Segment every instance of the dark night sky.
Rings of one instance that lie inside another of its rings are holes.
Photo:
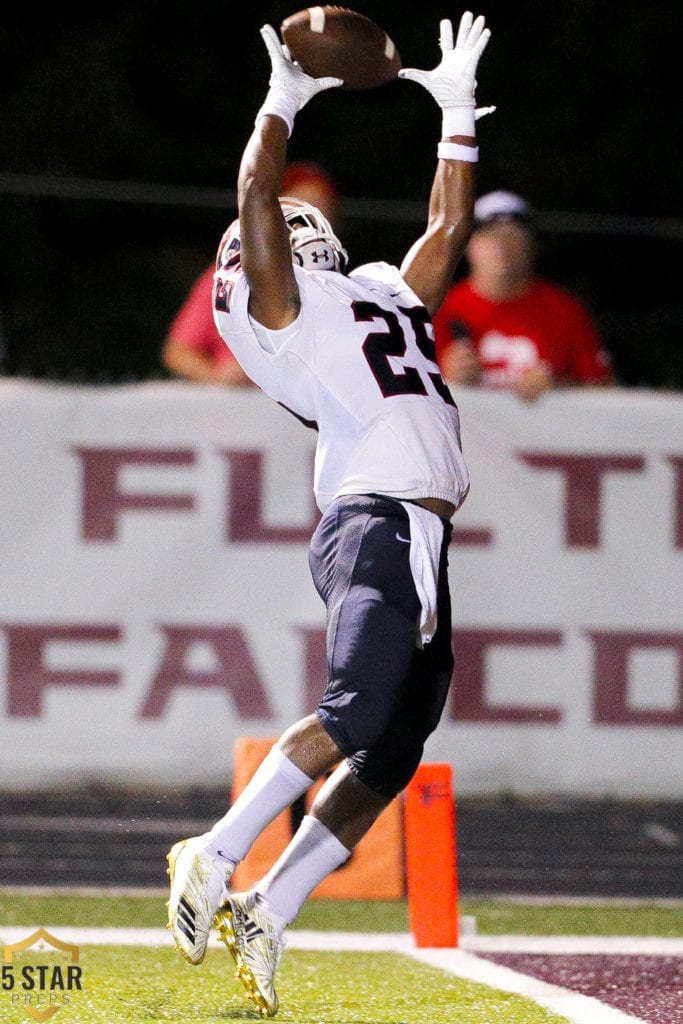
[[[8,371],[79,379],[120,379],[162,375],[157,354],[168,322],[195,275],[212,256],[223,226],[235,210],[216,208],[88,198],[20,194],[17,175],[233,190],[240,154],[267,86],[269,62],[257,28],[266,21],[276,25],[296,8],[287,3],[248,3],[121,0],[117,5],[99,5],[86,15],[62,4],[38,16],[28,7],[6,13],[0,31],[0,71],[3,132],[0,141],[0,205],[5,236],[0,265],[0,292],[9,344]],[[543,232],[540,268],[578,291],[594,310],[625,384],[683,387],[680,337],[683,317],[679,272],[683,209],[677,141],[680,103],[673,53],[683,22],[679,3],[540,2],[502,3],[496,0],[473,10],[485,14],[494,35],[479,67],[478,101],[499,109],[480,123],[480,192],[503,186],[523,193],[539,211],[618,216],[619,234]],[[289,154],[320,161],[337,179],[344,197],[427,201],[440,122],[438,109],[426,92],[408,81],[367,93],[330,92],[315,99],[298,117]],[[390,32],[406,65],[432,67],[438,60],[438,22],[447,15],[457,24],[462,9],[429,0],[413,3],[377,2],[356,5]],[[375,257],[398,261],[421,225],[362,221],[347,216],[343,232],[354,263]],[[678,220],[678,238],[628,236],[622,227],[631,218]]]

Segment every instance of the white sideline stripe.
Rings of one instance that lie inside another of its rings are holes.
[[[572,955],[577,954],[602,955],[678,956],[683,955],[683,938],[671,938],[640,936],[552,936],[518,935],[486,935],[470,936],[461,939],[460,946],[472,952],[495,952]]]
[[[293,929],[287,934],[288,946],[295,950],[397,952],[460,977],[530,999],[567,1018],[570,1024],[643,1024],[642,1020],[605,1005],[597,1000],[545,982],[477,957],[475,952],[519,952],[555,954],[600,954],[683,955],[683,939],[644,937],[523,936],[519,935],[471,936],[462,939],[460,948],[449,949],[417,949],[411,933],[381,933],[325,932]],[[173,946],[172,936],[166,928],[105,928],[50,926],[42,925],[44,929],[65,942],[78,945]],[[41,925],[0,927],[0,941],[6,944],[22,941]],[[223,947],[218,937],[211,937],[210,946]]]

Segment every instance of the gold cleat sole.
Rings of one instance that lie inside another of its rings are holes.
[[[260,1016],[265,1018],[275,1016],[278,1006],[271,1010],[259,991],[254,974],[244,960],[238,947],[234,929],[232,912],[228,907],[219,910],[214,917],[213,922],[221,939],[230,953],[236,966],[235,975],[244,988],[246,998],[250,1000],[257,1010]]]

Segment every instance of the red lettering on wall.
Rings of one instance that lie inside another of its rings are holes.
[[[51,670],[44,665],[45,646],[51,641],[88,642],[118,642],[121,632],[118,627],[91,625],[86,626],[49,624],[36,626],[18,625],[4,625],[7,643],[7,712],[10,717],[41,717],[43,710],[43,692],[47,686],[118,686],[119,674],[114,671],[73,669]]]
[[[271,719],[273,715],[266,689],[259,678],[247,641],[239,628],[227,626],[183,626],[163,625],[159,627],[165,635],[166,643],[161,662],[151,683],[149,691],[139,714],[141,718],[159,718],[164,714],[173,691],[180,688],[216,688],[224,690],[234,702],[238,715],[245,719]],[[192,646],[198,642],[210,644],[219,666],[213,671],[199,671],[188,668],[187,657]]]
[[[574,455],[567,453],[532,453],[522,452],[519,457],[530,466],[543,470],[558,470],[564,474],[565,494],[565,541],[568,547],[599,547],[600,541],[602,478],[609,472],[641,472],[645,464],[644,457],[633,455]]]
[[[263,520],[263,452],[257,451],[224,450],[222,453],[228,461],[231,479],[226,526],[226,538],[233,541],[247,541],[253,543],[308,543],[321,515],[313,501],[309,523],[302,527],[268,527]]]
[[[191,494],[139,494],[123,492],[119,489],[119,471],[126,466],[189,466],[195,464],[195,453],[189,449],[88,448],[77,447],[72,449],[82,459],[83,473],[81,519],[82,538],[87,541],[112,541],[116,540],[118,516],[124,511],[138,510],[155,511],[191,511],[195,504]]]
[[[460,527],[454,526],[451,539],[451,545],[456,546],[490,546],[493,542],[493,532],[489,529],[485,527],[480,528],[474,527]]]
[[[671,456],[669,460],[674,469],[675,474],[674,495],[674,543],[675,547],[679,548],[683,547],[683,457]]]
[[[614,632],[590,631],[589,635],[594,642],[594,722],[615,725],[633,725],[678,726],[683,725],[683,633]],[[633,709],[628,704],[628,661],[630,653],[640,649],[667,649],[676,651],[678,662],[678,699],[676,707],[669,711],[663,710]]]
[[[453,646],[455,662],[454,680],[450,695],[450,716],[454,721],[527,723],[542,724],[559,723],[563,717],[558,707],[521,705],[498,706],[488,703],[486,692],[486,654],[492,648],[506,646],[530,648],[537,647],[559,647],[562,641],[562,632],[551,630],[522,630],[488,629],[466,630],[461,629],[453,632]]]

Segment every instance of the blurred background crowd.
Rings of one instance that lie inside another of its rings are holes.
[[[169,328],[198,277],[209,266],[224,228],[235,213],[235,182],[239,158],[267,83],[269,64],[257,28],[266,21],[277,26],[297,5],[256,0],[238,11],[224,0],[122,1],[84,11],[69,4],[50,7],[37,18],[30,8],[10,8],[0,25],[0,101],[3,129],[0,141],[2,372],[9,375],[98,384],[121,383],[183,374],[164,355]],[[492,0],[481,7],[494,34],[479,76],[478,101],[498,110],[479,123],[480,195],[504,189],[523,199],[533,212],[536,270],[581,301],[609,358],[614,381],[621,386],[679,390],[683,385],[683,302],[679,274],[683,229],[680,177],[676,156],[676,100],[667,83],[682,8],[670,2],[608,4],[607,0],[560,0],[549,8],[538,0],[512,5]],[[439,127],[438,112],[426,94],[402,81],[365,94],[333,90],[300,113],[289,152],[294,161],[313,161],[331,176],[338,194],[338,228],[354,266],[380,257],[397,263],[424,223]],[[431,0],[418,4],[367,0],[356,7],[382,25],[394,40],[406,66],[432,67],[438,62],[438,19],[462,12]]]

